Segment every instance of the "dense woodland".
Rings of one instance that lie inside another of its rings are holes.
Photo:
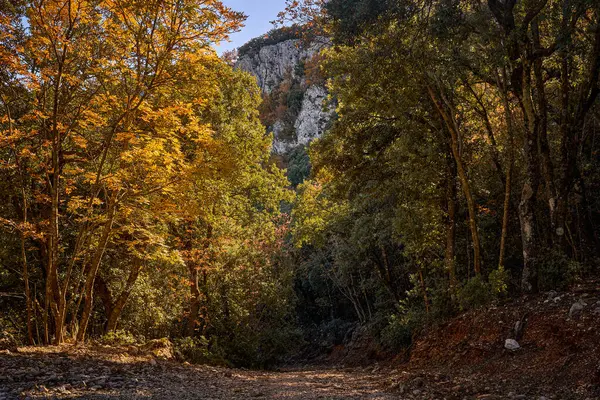
[[[600,83],[600,3],[596,0],[290,0],[278,23],[298,25],[249,44],[245,50],[292,37],[325,37],[332,41],[309,68],[326,83],[337,108],[330,130],[306,149],[296,149],[288,158],[288,171],[278,168],[271,154],[272,135],[265,134],[265,109],[284,113],[297,99],[277,91],[277,103],[260,106],[261,94],[253,78],[217,56],[212,46],[240,27],[244,16],[223,6],[218,0],[133,1],[129,0],[0,0],[0,328],[25,344],[44,345],[95,341],[119,344],[169,337],[185,359],[198,362],[226,362],[236,365],[266,366],[291,356],[308,357],[307,348],[322,353],[343,342],[357,326],[365,326],[382,349],[392,352],[409,347],[416,334],[465,310],[539,291],[562,288],[597,273],[600,266]]]

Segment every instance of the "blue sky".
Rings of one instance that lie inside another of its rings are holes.
[[[285,0],[221,0],[225,5],[235,10],[244,12],[248,17],[245,24],[246,25],[240,32],[236,33],[231,36],[231,43],[223,42],[216,48],[219,53],[239,47],[251,39],[267,32],[272,28],[270,21],[274,20],[278,12],[282,11],[285,5]]]

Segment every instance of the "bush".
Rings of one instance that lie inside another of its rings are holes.
[[[411,345],[413,336],[419,326],[420,317],[420,313],[415,311],[409,311],[404,314],[394,314],[390,316],[387,326],[380,332],[380,342],[384,347],[393,351],[398,351]]]
[[[470,279],[458,292],[458,298],[461,311],[479,308],[489,303],[492,299],[490,287],[480,276]]]
[[[99,343],[104,345],[111,346],[126,346],[135,345],[142,341],[137,338],[129,332],[124,330],[118,330],[109,332],[104,335],[99,339]]]
[[[238,367],[263,368],[268,368],[282,361],[287,357],[293,355],[296,350],[303,344],[302,337],[300,330],[292,325],[288,325],[282,322],[282,324],[275,326],[266,325],[253,331],[244,329],[235,332],[231,339],[222,345],[225,358],[234,365]]]
[[[563,290],[574,283],[581,278],[585,273],[583,266],[577,261],[570,260],[564,252],[553,250],[543,254],[538,260],[538,288],[543,291],[552,290]]]
[[[510,277],[510,275],[508,271],[502,267],[490,272],[488,279],[491,291],[494,296],[498,296],[506,293],[508,289],[508,284]]]
[[[338,318],[335,318],[322,324],[319,329],[319,339],[321,347],[330,348],[337,345],[343,344],[350,331],[355,327],[355,323]]]
[[[430,311],[429,318],[430,322],[435,323],[443,322],[452,317],[456,312],[456,302],[452,295],[452,289],[445,285],[438,285],[438,287],[433,289],[430,296]]]
[[[199,364],[222,365],[226,364],[222,354],[216,343],[211,344],[205,337],[201,336],[202,337],[187,337],[175,339],[174,343],[176,356],[182,360],[195,364]]]

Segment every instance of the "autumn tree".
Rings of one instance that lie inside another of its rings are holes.
[[[83,340],[93,304],[93,289],[96,276],[120,213],[126,212],[126,204],[144,201],[149,192],[167,192],[177,171],[182,165],[176,120],[183,117],[185,104],[164,108],[165,93],[184,66],[200,61],[211,42],[220,40],[237,27],[241,16],[215,1],[165,3],[161,2],[86,2],[70,1],[41,1],[28,3],[24,11],[28,30],[16,47],[11,72],[18,75],[30,99],[27,112],[12,121],[3,138],[6,144],[14,143],[29,169],[31,195],[36,201],[30,219],[35,221],[37,236],[36,242],[45,276],[44,323],[44,341],[59,343],[64,340],[68,298],[80,275],[83,280],[81,296],[85,299],[80,319],[76,313],[71,317],[78,320],[78,339]],[[137,177],[121,165],[131,163],[135,157],[141,157],[136,161],[160,162]],[[10,26],[17,28],[21,20],[14,20]],[[172,174],[159,172],[161,165]]]

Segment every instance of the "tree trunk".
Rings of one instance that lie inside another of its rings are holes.
[[[194,333],[196,327],[197,319],[199,314],[201,294],[199,288],[199,272],[198,267],[194,265],[189,265],[190,279],[190,293],[191,295],[190,310],[187,323],[186,335],[192,337]]]
[[[429,314],[429,301],[427,292],[427,288],[424,279],[422,267],[420,267],[419,270],[419,279],[421,286],[423,297],[426,313]]]
[[[456,216],[457,212],[456,199],[456,166],[452,159],[448,158],[446,190],[446,236],[445,259],[445,266],[449,276],[451,288],[454,288],[457,283],[455,259],[456,235]]]
[[[459,149],[459,133],[456,128],[453,118],[447,113],[443,106],[438,100],[433,90],[428,86],[428,90],[430,97],[444,121],[451,137],[451,147],[462,189],[467,201],[469,220],[469,225],[473,242],[474,262],[474,270],[477,276],[481,273],[481,265],[480,242],[478,234],[476,205],[475,204],[467,174],[463,164]]]
[[[81,342],[84,340],[87,327],[92,310],[93,304],[93,294],[94,282],[112,230],[112,227],[116,212],[116,199],[109,200],[109,211],[108,220],[104,226],[104,228],[91,264],[87,274],[84,289],[85,302],[77,336],[77,343]]]
[[[112,313],[113,307],[112,293],[111,293],[110,289],[104,280],[101,275],[98,275],[94,282],[94,292],[100,299],[103,305],[105,310],[105,315],[108,317]]]
[[[523,89],[522,102],[525,114],[525,136],[524,151],[526,167],[519,211],[523,250],[523,268],[521,282],[521,289],[526,292],[532,292],[537,290],[537,271],[538,243],[535,210],[539,177],[537,147],[538,119],[534,110],[531,89],[531,67],[528,62],[524,62],[523,71]]]
[[[390,263],[384,245],[380,245],[379,249],[381,254],[380,257],[374,249],[373,261],[379,273],[381,279],[385,286],[387,290],[397,303],[400,301],[400,297],[395,286]]]
[[[571,97],[577,97],[575,105],[569,108],[570,89],[571,85],[569,79],[568,63],[564,60],[561,65],[561,88],[563,100],[561,122],[561,171],[557,197],[556,226],[555,233],[561,240],[563,247],[565,241],[564,237],[567,232],[568,203],[573,185],[579,174],[577,163],[577,152],[579,145],[580,135],[583,131],[587,115],[596,102],[600,91],[599,81],[600,75],[600,8],[597,7],[595,11],[597,21],[596,24],[589,24],[587,33],[595,38],[589,55],[589,65],[585,66],[587,74],[583,82],[578,84],[579,91]]]
[[[133,261],[128,279],[123,290],[113,305],[110,313],[108,319],[106,330],[108,332],[116,330],[117,324],[124,307],[126,304],[129,298],[143,266],[142,260],[136,257]]]
[[[34,345],[32,323],[32,304],[30,291],[29,278],[28,266],[26,250],[26,237],[24,232],[21,232],[21,253],[23,270],[24,290],[26,302],[27,317],[27,321],[28,345]],[[27,200],[24,188],[22,186],[23,208],[23,221],[25,226],[27,224]]]
[[[548,104],[545,91],[545,86],[542,68],[543,61],[541,57],[537,57],[532,65],[535,81],[535,90],[531,89],[535,96],[536,106],[537,127],[538,129],[536,133],[539,157],[539,164],[546,189],[548,206],[551,225],[551,232],[556,232],[556,216],[557,206],[554,170],[548,142]],[[538,19],[536,17],[532,22],[531,26],[533,41],[533,45],[536,50],[541,50]],[[552,233],[549,239],[554,242],[554,236]]]
[[[508,145],[508,167],[506,168],[505,187],[501,237],[498,266],[499,270],[503,269],[505,264],[506,242],[508,235],[509,218],[511,202],[512,180],[512,176],[514,165],[514,139],[512,118],[512,114],[509,101],[507,88],[508,84],[505,70],[503,74],[502,93],[506,127],[509,144]]]
[[[193,336],[195,331],[200,309],[201,301],[201,294],[199,284],[199,276],[200,268],[195,262],[191,262],[188,266],[190,274],[190,290],[191,294],[190,311],[188,318],[186,332],[186,336]],[[209,249],[213,231],[212,226],[208,223],[206,237],[203,246],[203,252],[206,253]],[[205,290],[207,290],[207,274],[206,270],[203,270],[203,279]],[[208,293],[205,293],[207,301],[208,299]]]

